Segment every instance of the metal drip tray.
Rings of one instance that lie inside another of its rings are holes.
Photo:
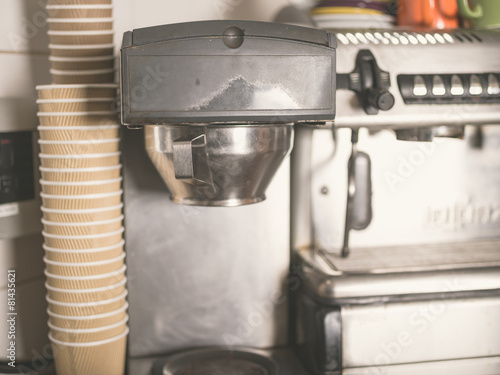
[[[319,253],[330,266],[333,272],[350,273],[382,273],[428,271],[500,266],[500,241],[496,240],[455,243],[451,244],[434,244],[422,246],[418,245],[397,247],[358,249],[350,254],[348,258],[342,258],[339,254],[319,250]]]
[[[304,283],[311,294],[326,303],[371,303],[378,301],[412,300],[426,298],[436,294],[460,296],[500,294],[500,241],[493,239],[489,240],[457,243],[387,248],[353,249],[349,258],[342,258],[338,254],[321,250],[301,249],[296,252],[296,260],[304,271]]]
[[[252,350],[244,350],[233,351],[222,349],[202,349],[176,354],[157,362],[154,368],[153,375],[278,375],[278,366],[275,361],[270,358],[264,353]]]

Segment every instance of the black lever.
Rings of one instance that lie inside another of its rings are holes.
[[[390,86],[390,76],[388,72],[382,71],[379,67],[375,58],[371,51],[367,50],[360,50],[356,58],[356,66],[353,72],[347,75],[341,74],[337,75],[337,89],[348,89],[356,92],[359,100],[365,111],[369,115],[373,115],[377,114],[379,110],[385,111],[390,110],[393,106],[395,101],[394,96],[387,90]]]

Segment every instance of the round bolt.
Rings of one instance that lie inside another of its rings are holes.
[[[223,41],[226,46],[234,49],[238,48],[243,44],[244,40],[244,31],[239,28],[235,26],[231,26],[231,27],[226,28],[223,33]]]

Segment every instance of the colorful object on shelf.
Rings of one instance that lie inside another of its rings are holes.
[[[456,28],[459,26],[458,17],[458,8],[456,0],[399,0],[399,3],[397,17],[397,24],[400,26],[408,26],[437,29]]]
[[[500,28],[500,0],[458,0],[458,4],[460,15],[469,21],[472,27],[477,28]]]

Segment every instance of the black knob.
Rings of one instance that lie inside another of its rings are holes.
[[[367,93],[367,97],[369,104],[378,109],[384,111],[390,110],[394,105],[395,101],[394,96],[390,92],[386,90],[374,89],[370,89]]]

